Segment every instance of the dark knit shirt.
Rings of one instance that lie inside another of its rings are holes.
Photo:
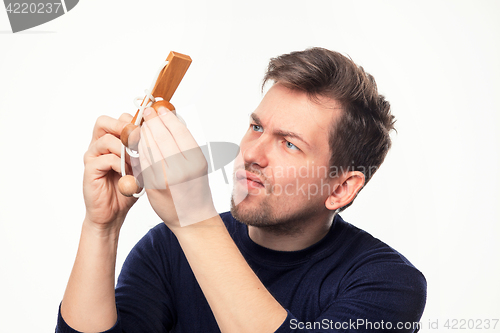
[[[276,300],[287,310],[288,316],[276,333],[299,332],[416,332],[426,302],[426,282],[424,276],[404,257],[386,244],[346,222],[338,214],[334,219],[331,229],[321,241],[303,250],[290,252],[274,251],[258,245],[249,238],[247,226],[237,221],[229,212],[220,215],[234,241],[249,265]],[[162,223],[153,228],[140,240],[127,257],[118,280],[115,294],[119,320],[108,333],[201,332],[220,332],[212,312],[174,234]],[[56,333],[76,333],[64,321],[59,312]]]

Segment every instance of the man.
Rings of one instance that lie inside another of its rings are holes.
[[[139,147],[142,169],[155,168],[155,161],[161,161],[161,172],[149,177],[148,198],[154,210],[164,222],[151,230],[130,252],[114,290],[114,272],[119,231],[127,213],[136,199],[123,197],[117,190],[120,167],[120,144],[118,135],[132,116],[124,115],[117,120],[106,117],[99,118],[94,129],[92,142],[85,156],[84,192],[86,212],[77,256],[60,309],[57,332],[88,332],[267,332],[384,331],[411,332],[419,330],[418,322],[425,306],[426,283],[422,274],[402,255],[365,232],[343,221],[337,213],[349,206],[383,161],[391,144],[389,136],[394,122],[388,102],[378,93],[374,79],[349,59],[335,52],[319,48],[314,48],[271,59],[264,81],[275,81],[251,117],[249,127],[240,144],[241,153],[235,162],[234,185],[231,213],[215,214],[206,178],[207,163],[186,127],[170,111],[147,109]],[[170,156],[183,156],[173,163]]]

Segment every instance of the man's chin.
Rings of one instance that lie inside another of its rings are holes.
[[[262,216],[258,216],[258,212],[260,209],[260,207],[249,207],[250,203],[250,198],[246,197],[242,200],[238,202],[235,197],[231,197],[231,202],[230,211],[234,218],[243,223],[249,225],[255,225],[258,220],[262,219]]]
[[[243,221],[242,220],[242,215],[244,216],[246,214],[242,214],[242,209],[243,211],[242,202],[243,202],[245,198],[238,200],[238,196],[233,195],[231,198],[230,211],[234,218],[241,222],[245,222]]]
[[[300,233],[302,230],[303,219],[297,220],[283,216],[279,217],[274,215],[272,209],[265,203],[263,203],[257,207],[250,207],[251,205],[246,203],[235,205],[232,199],[231,206],[231,213],[236,220],[248,226],[256,227],[276,235],[291,235]]]
[[[231,213],[235,219],[249,226],[263,227],[268,226],[275,223],[275,219],[273,210],[268,202],[264,201],[258,200],[250,195],[237,205],[232,197],[231,202]]]

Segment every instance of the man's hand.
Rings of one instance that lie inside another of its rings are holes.
[[[146,109],[146,121],[142,127],[139,148],[141,168],[147,194],[154,209],[176,236],[199,284],[212,310],[222,332],[274,332],[286,318],[287,313],[266,289],[246,262],[233,241],[220,217],[215,211],[208,183],[207,162],[201,150],[188,130],[171,112],[159,109],[158,116],[153,109]],[[172,213],[172,205],[175,206],[176,215]]]
[[[76,330],[98,332],[110,329],[117,322],[117,314],[114,290],[116,257],[119,231],[128,211],[137,200],[132,197],[125,197],[118,191],[118,181],[121,176],[121,142],[119,137],[124,126],[131,121],[132,115],[124,114],[118,120],[105,116],[99,117],[94,128],[92,140],[84,157],[85,168],[83,186],[86,214],[82,229],[78,251],[61,306],[61,314],[68,325]],[[128,163],[125,167],[130,168]]]
[[[158,113],[152,108],[147,108],[144,113],[146,120],[141,129],[141,138],[139,144],[139,152],[142,176],[149,200],[154,210],[167,225],[175,232],[176,228],[185,226],[206,220],[217,215],[213,204],[208,181],[208,167],[207,162],[200,148],[186,126],[171,112],[161,107]]]
[[[129,123],[132,119],[131,114],[123,114],[118,120],[110,117],[104,116],[99,117],[94,127],[92,140],[87,151],[84,156],[85,170],[84,174],[83,189],[84,197],[86,208],[86,222],[90,222],[93,226],[105,231],[109,231],[118,232],[128,211],[136,201],[137,199],[123,196],[118,189],[118,181],[121,176],[121,142],[119,138],[123,127]]]

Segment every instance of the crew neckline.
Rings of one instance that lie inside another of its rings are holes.
[[[344,233],[346,221],[345,223],[338,213],[333,219],[332,224],[327,234],[319,241],[304,249],[296,251],[282,251],[269,249],[254,242],[250,237],[248,233],[248,226],[237,220],[231,215],[232,220],[237,224],[236,238],[237,236],[241,245],[241,250],[245,255],[250,257],[259,262],[265,262],[272,265],[283,266],[291,266],[301,264],[309,260],[314,257],[319,257],[328,255],[332,253],[339,247],[341,236]]]

